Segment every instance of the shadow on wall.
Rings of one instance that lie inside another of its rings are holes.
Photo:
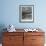
[[[2,43],[2,40],[3,32],[7,31],[5,30],[7,29],[4,30],[4,28],[6,28],[4,24],[0,24],[0,43]]]

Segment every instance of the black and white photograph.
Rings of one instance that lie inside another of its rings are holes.
[[[20,22],[34,22],[34,5],[20,5],[19,10],[20,15],[19,18]]]

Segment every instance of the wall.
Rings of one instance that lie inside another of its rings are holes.
[[[46,12],[45,14],[46,10],[46,4],[45,6],[46,2],[46,1],[41,0],[43,1],[39,0],[1,0],[1,11],[0,20],[0,24],[4,24],[6,26],[10,24],[12,24],[17,28],[23,28],[36,27],[40,27],[38,26],[46,28],[46,21],[45,23],[46,17]],[[34,5],[34,23],[20,23],[19,20],[19,5]]]
[[[38,26],[46,28],[46,21],[45,23],[46,17],[46,12],[45,14],[46,10],[46,5],[45,7],[46,1],[41,0],[43,1],[39,0],[1,0],[1,9],[0,22],[0,26],[2,24],[6,26],[10,24],[12,24],[17,28],[27,28],[31,27],[29,28],[34,27],[40,27]],[[19,5],[34,5],[34,23],[20,23],[19,20]]]
[[[42,28],[46,33],[46,7],[45,3],[46,5],[46,0],[41,0],[43,1],[39,0],[0,0],[0,28],[1,26],[0,32],[3,26],[3,29],[5,27],[9,25],[9,24],[13,24],[16,28],[30,28],[28,27],[32,28],[30,27],[34,28],[38,28],[36,27]],[[19,20],[19,5],[34,5],[34,23],[20,23]]]

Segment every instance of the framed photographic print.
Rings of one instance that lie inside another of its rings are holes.
[[[22,22],[26,22],[26,23],[30,22],[34,22],[34,5],[19,5],[19,21]]]

